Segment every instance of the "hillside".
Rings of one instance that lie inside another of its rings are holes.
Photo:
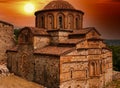
[[[109,40],[105,39],[104,42],[106,43],[110,46],[120,46],[120,40]]]
[[[44,87],[32,82],[27,81],[21,78],[14,75],[9,76],[0,78],[0,88],[44,88]]]

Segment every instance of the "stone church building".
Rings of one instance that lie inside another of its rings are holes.
[[[101,88],[108,83],[112,81],[112,52],[103,41],[100,36],[102,35],[93,27],[83,28],[83,18],[84,12],[81,11],[76,9],[70,4],[66,1],[62,0],[55,0],[46,5],[42,10],[35,12],[36,20],[35,18],[36,26],[34,27],[25,27],[20,30],[20,33],[18,39],[18,44],[11,49],[7,50],[7,58],[8,66],[9,70],[19,76],[28,80],[36,82],[48,88]]]

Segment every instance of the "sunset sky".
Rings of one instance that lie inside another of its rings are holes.
[[[72,4],[75,8],[80,10],[84,12],[84,27],[94,27],[102,34],[102,38],[109,39],[120,39],[120,0],[65,0]],[[32,13],[28,13],[25,11],[24,10],[24,6],[28,3],[32,3],[34,5],[35,9],[35,11],[40,10],[49,2],[53,0],[0,0],[0,20],[6,21],[11,23],[17,27],[32,26],[34,26],[35,22],[35,19],[34,12]]]

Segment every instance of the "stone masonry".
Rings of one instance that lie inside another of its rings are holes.
[[[13,29],[13,25],[9,23],[2,21],[0,21],[0,62],[6,62],[7,57],[6,56],[6,50],[13,46],[14,44],[13,40],[14,36],[13,31],[14,33]]]
[[[103,41],[100,36],[102,35],[93,27],[83,28],[83,17],[84,13],[82,11],[75,9],[72,5],[67,2],[63,0],[55,0],[46,5],[42,10],[35,12],[36,20],[35,19],[36,25],[36,27],[25,27],[20,30],[20,33],[18,39],[18,44],[12,48],[7,50],[7,56],[8,66],[9,70],[19,76],[28,80],[36,82],[48,88],[101,88],[107,84],[112,81],[112,52]]]

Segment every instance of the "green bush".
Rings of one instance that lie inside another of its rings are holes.
[[[21,29],[14,29],[14,36],[16,44],[18,43],[18,38],[20,30]]]
[[[117,71],[120,71],[120,46],[110,46],[111,50],[112,48],[113,56],[113,69]]]

